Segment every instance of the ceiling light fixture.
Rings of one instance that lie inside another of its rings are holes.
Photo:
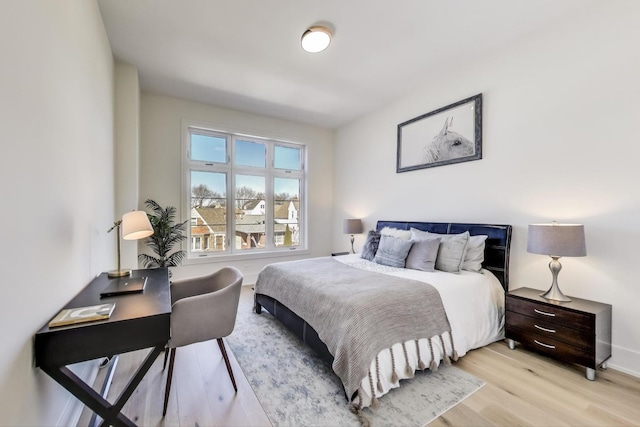
[[[316,53],[325,50],[329,45],[331,41],[332,35],[330,30],[323,26],[313,26],[304,32],[301,39],[301,45],[304,50],[311,53]]]

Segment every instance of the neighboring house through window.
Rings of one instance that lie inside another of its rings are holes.
[[[256,137],[250,137],[208,129],[203,126],[185,125],[185,140],[183,152],[184,201],[186,212],[190,212],[189,245],[188,254],[190,258],[242,253],[256,253],[306,248],[304,228],[307,213],[302,209],[304,205],[306,182],[305,161],[305,145]]]

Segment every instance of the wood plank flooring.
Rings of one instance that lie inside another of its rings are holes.
[[[588,381],[584,376],[584,369],[575,365],[567,365],[522,349],[509,350],[504,342],[498,342],[484,348],[472,351],[456,362],[456,366],[488,382],[483,388],[432,422],[429,426],[621,426],[640,425],[640,379],[611,369],[597,371],[596,381]],[[161,417],[166,375],[162,370],[162,354],[156,361],[123,409],[124,413],[140,426],[267,426],[271,425],[228,346],[228,352],[238,385],[238,393],[235,394],[222,357],[215,340],[177,349],[173,383],[166,417]],[[146,356],[147,350],[121,355],[108,400],[113,401],[133,372]],[[91,414],[85,409],[78,425],[86,427]],[[251,287],[244,287],[241,298],[252,298]]]

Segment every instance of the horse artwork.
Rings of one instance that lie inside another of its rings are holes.
[[[426,144],[424,148],[423,163],[431,163],[469,156],[474,154],[475,148],[474,143],[459,133],[450,130],[453,122],[453,117],[447,117],[443,127],[439,134],[433,138],[433,140]]]
[[[482,155],[482,93],[412,119],[398,125],[397,166],[397,173],[481,159]]]

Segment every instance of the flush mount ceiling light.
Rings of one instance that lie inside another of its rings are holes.
[[[321,26],[313,26],[303,33],[301,40],[301,45],[304,50],[311,53],[316,53],[325,50],[330,44],[332,35],[330,30],[328,28]]]

